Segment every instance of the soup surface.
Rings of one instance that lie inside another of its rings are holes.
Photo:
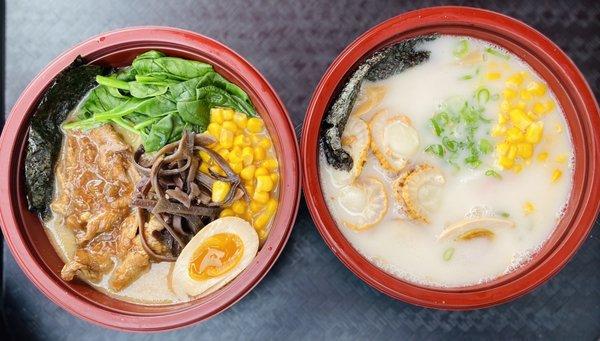
[[[540,248],[556,226],[570,195],[574,163],[573,149],[568,127],[554,96],[541,78],[527,65],[515,56],[486,42],[466,37],[440,36],[432,40],[417,43],[416,51],[431,51],[426,61],[383,80],[373,81],[364,80],[342,136],[342,146],[354,160],[351,171],[341,170],[329,164],[321,149],[320,178],[326,202],[337,225],[349,242],[366,258],[385,271],[401,279],[420,284],[443,287],[458,287],[482,283],[510,272],[524,263]]]

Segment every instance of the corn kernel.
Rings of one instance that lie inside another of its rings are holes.
[[[263,148],[266,150],[272,147],[272,143],[270,139],[267,137],[264,138],[259,141],[258,146]]]
[[[212,188],[212,201],[216,203],[221,202],[225,199],[229,192],[232,185],[228,182],[220,181],[221,180],[217,180],[213,183]]]
[[[536,96],[543,96],[546,92],[546,88],[545,84],[535,81],[531,81],[526,87],[527,91]]]
[[[256,146],[254,150],[254,159],[257,161],[261,161],[265,159],[266,157],[266,151],[264,148]]]
[[[206,174],[209,174],[209,164],[205,162],[204,163],[203,162],[199,168],[199,171]]]
[[[256,230],[257,234],[258,234],[259,240],[261,244],[265,242],[268,236],[268,231],[265,229],[260,229]]]
[[[270,171],[273,171],[277,169],[278,167],[278,161],[275,159],[268,159],[264,161],[263,161],[261,165],[263,167]]]
[[[255,175],[256,177],[261,176],[268,175],[269,173],[267,169],[263,167],[258,167],[255,172]]]
[[[254,157],[254,152],[252,148],[250,147],[244,147],[242,151],[242,158],[244,166],[248,166],[248,165],[252,164]]]
[[[255,200],[252,200],[250,203],[249,207],[252,212],[256,213],[260,211],[264,208],[264,204],[259,202]]]
[[[235,163],[230,163],[230,167],[234,173],[239,174],[243,169],[243,163],[241,162],[233,162]]]
[[[515,98],[516,98],[517,93],[513,89],[507,88],[502,91],[502,98],[506,100],[511,100]]]
[[[219,215],[221,217],[226,217],[235,216],[235,212],[231,209],[230,208],[226,208],[221,211]]]
[[[556,106],[553,100],[549,100],[545,102],[546,112],[550,112],[555,109]]]
[[[507,78],[506,82],[505,80],[505,85],[508,87],[516,87],[520,86],[523,82],[524,78],[522,73],[516,73]]]
[[[228,159],[230,163],[242,163],[243,161],[242,154],[241,150],[235,148],[231,150],[228,155]]]
[[[246,136],[242,134],[238,134],[234,139],[234,146],[237,146],[242,147],[250,145],[250,139]]]
[[[260,203],[265,204],[268,202],[269,198],[269,193],[267,192],[255,191],[253,197],[254,200]]]
[[[249,165],[242,169],[242,170],[240,173],[240,177],[245,180],[252,180],[254,177],[254,175],[256,168],[254,165]]]
[[[267,202],[265,211],[269,213],[271,216],[276,212],[278,205],[278,201],[272,198]]]
[[[552,174],[551,176],[551,180],[552,182],[556,182],[560,179],[562,175],[562,171],[555,169]]]
[[[277,173],[272,173],[270,176],[274,184],[277,184],[279,180],[279,174]]]
[[[263,121],[259,118],[253,117],[249,119],[248,118],[247,127],[247,128],[250,132],[257,133],[261,132],[263,128]]]
[[[555,160],[556,162],[561,163],[566,163],[567,159],[567,155],[565,154],[561,154],[559,155],[555,158]]]
[[[512,168],[513,171],[517,173],[520,173],[522,171],[523,167],[521,164],[515,164]]]
[[[541,152],[542,153],[538,154],[538,157],[537,157],[539,161],[543,161],[547,160],[548,156],[548,152]]]
[[[240,200],[235,201],[232,205],[231,208],[236,214],[242,214],[246,212],[247,205],[245,201],[240,199]]]
[[[223,120],[232,120],[234,115],[234,111],[231,109],[223,109]]]
[[[225,159],[227,159],[228,158],[229,150],[224,148],[217,151],[217,153]]]
[[[542,115],[546,113],[546,106],[540,102],[536,102],[535,104],[534,102],[533,109],[532,107],[534,113],[538,115]]]
[[[223,110],[220,108],[212,108],[210,112],[210,121],[216,123],[220,124],[223,123]]]
[[[511,169],[514,164],[514,159],[511,159],[505,156],[504,156],[499,159],[499,163],[502,168],[507,169]]]
[[[517,147],[514,145],[510,145],[510,146],[506,155],[507,158],[510,159],[514,160],[516,156],[517,152]]]
[[[209,155],[206,151],[201,151],[200,150],[199,155],[202,161],[207,163],[211,161],[210,153]]]
[[[526,215],[527,215],[535,211],[535,208],[534,204],[528,201],[523,204],[523,210]]]
[[[222,125],[223,128],[235,133],[238,129],[238,127],[234,122],[230,121],[224,121]]]
[[[524,139],[524,135],[521,131],[521,130],[515,127],[512,127],[507,130],[506,135],[507,141],[513,143],[520,142]]]
[[[533,153],[533,145],[530,143],[521,143],[517,144],[517,156],[518,156],[524,159],[528,159],[532,157]]]
[[[529,91],[525,90],[521,91],[520,92],[520,98],[523,100],[530,100],[534,97],[533,96]]]
[[[243,113],[236,112],[234,115],[233,120],[233,121],[238,127],[242,129],[246,128],[248,120],[247,115]]]
[[[497,154],[500,156],[506,156],[508,153],[510,146],[508,143],[502,142],[503,143],[498,143],[496,147]]]
[[[534,144],[539,143],[542,137],[543,131],[543,122],[541,121],[537,121],[528,126],[526,130],[525,137],[526,141]]]
[[[498,124],[493,127],[492,126],[491,133],[490,131],[491,136],[496,137],[503,136],[506,132],[507,131],[506,127],[503,126],[499,124]]]
[[[271,219],[271,216],[265,212],[261,214],[255,219],[254,224],[255,229],[264,230],[267,225]]]
[[[273,183],[270,176],[268,175],[265,175],[261,176],[257,176],[256,179],[257,179],[256,186],[256,191],[263,192],[270,192],[273,188]]]
[[[231,148],[233,145],[234,134],[232,131],[225,129],[221,129],[221,135],[220,133],[219,143],[225,148]]]
[[[532,120],[528,117],[527,116],[523,110],[516,108],[518,109],[513,109],[509,112],[509,116],[511,120],[512,123],[519,128],[519,129],[524,130],[532,123]]]
[[[498,116],[498,124],[502,125],[508,122],[508,118],[506,114],[502,113],[501,112]]]
[[[249,197],[253,197],[254,193],[255,193],[254,186],[253,184],[245,184],[246,190],[249,196]]]
[[[500,78],[501,76],[502,75],[498,72],[489,72],[486,74],[486,78],[489,80],[496,80]]]
[[[519,100],[516,104],[516,108],[521,110],[525,111],[527,107],[527,103],[525,101],[521,100]]]
[[[207,128],[208,133],[212,136],[218,138],[220,137],[221,131],[222,128],[220,124],[216,123],[210,123]]]

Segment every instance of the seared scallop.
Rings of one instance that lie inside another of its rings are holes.
[[[328,172],[333,182],[338,186],[343,186],[348,185],[355,181],[360,175],[366,161],[370,142],[370,134],[366,122],[359,118],[354,117],[350,117],[346,125],[342,138],[342,148],[352,157],[353,163],[352,167],[350,171],[338,170],[332,167],[328,167]]]
[[[355,105],[350,115],[360,117],[363,115],[378,106],[385,96],[387,92],[387,88],[383,86],[370,86],[365,88],[363,97],[358,99],[358,103]]]
[[[372,137],[371,147],[375,156],[376,156],[383,168],[393,172],[397,172],[403,169],[406,165],[410,157],[414,156],[418,149],[420,143],[418,133],[407,116],[399,114],[392,114],[387,110],[381,110],[371,118],[369,126]]]
[[[382,220],[387,211],[388,206],[386,193],[383,183],[379,180],[375,178],[368,178],[362,181],[358,181],[341,189],[338,199],[339,206],[346,212],[342,220],[344,225],[349,228],[356,231],[363,231],[373,226]]]
[[[512,220],[492,217],[479,217],[477,218],[464,219],[446,227],[438,237],[438,240],[449,240],[464,241],[479,238],[493,239],[499,230],[502,229],[512,228],[516,225]]]
[[[445,183],[445,179],[442,173],[438,169],[426,164],[417,166],[413,169],[402,174],[394,184],[395,196],[399,203],[401,203],[406,213],[411,219],[428,224],[429,222],[428,214],[434,211],[439,205],[442,187]]]

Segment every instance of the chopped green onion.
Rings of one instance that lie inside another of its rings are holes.
[[[445,147],[450,151],[452,152],[456,152],[458,149],[458,143],[455,141],[445,136],[445,137],[442,138],[442,142]]]
[[[461,77],[460,76],[460,80],[469,80],[473,78],[473,76],[469,74],[468,74],[466,75],[465,75]]]
[[[443,254],[443,259],[444,261],[448,261],[452,258],[455,251],[456,250],[452,247],[451,247],[447,249],[446,249]]]
[[[481,164],[482,163],[478,155],[474,154],[473,154],[468,157],[464,159],[465,164],[469,165],[472,168],[478,168]]]
[[[510,56],[505,54],[490,47],[489,47],[485,49],[485,53],[486,52],[492,55],[506,60],[510,59]]]
[[[510,216],[510,214],[506,212],[500,212],[500,216],[504,217],[505,218],[511,217]]]
[[[490,93],[488,89],[484,88],[480,88],[476,93],[476,98],[480,106],[485,105],[490,99]]]
[[[434,154],[438,156],[439,157],[443,157],[445,154],[445,152],[442,146],[443,145],[435,144],[433,145],[429,145],[425,150],[425,152],[429,152]]]
[[[487,176],[489,176],[494,177],[498,179],[502,179],[501,175],[494,170],[490,169],[485,172],[486,177]]]
[[[493,146],[491,142],[486,139],[481,139],[479,142],[479,149],[482,153],[486,154],[490,153],[493,149]]]
[[[455,56],[459,58],[465,57],[469,50],[469,45],[468,40],[464,39],[462,39],[454,49],[453,52],[454,56]]]
[[[436,135],[436,136],[440,136],[442,134],[443,130],[441,126],[438,122],[436,118],[435,117],[430,120],[433,128]]]

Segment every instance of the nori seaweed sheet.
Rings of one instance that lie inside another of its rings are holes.
[[[30,121],[27,151],[25,162],[25,181],[29,210],[39,214],[42,219],[48,218],[50,211],[49,206],[52,200],[54,185],[54,166],[61,148],[63,135],[60,128],[61,124],[82,99],[88,91],[96,86],[95,75],[103,75],[108,73],[109,69],[94,65],[87,65],[82,57],[78,56],[72,64],[56,76],[49,88],[45,92]]]
[[[436,39],[436,35],[417,37],[400,42],[375,52],[362,62],[344,85],[338,96],[330,108],[322,124],[320,142],[325,154],[327,162],[335,168],[339,170],[349,171],[353,165],[352,157],[342,148],[341,137],[361,87],[363,79],[373,81],[384,80],[409,68],[417,65],[429,59],[430,51],[415,51],[415,46],[421,42]]]

